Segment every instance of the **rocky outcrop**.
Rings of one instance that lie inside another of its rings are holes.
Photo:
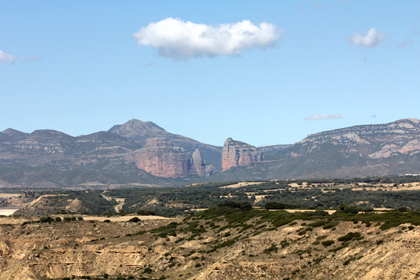
[[[206,177],[211,175],[214,173],[214,169],[213,166],[209,165],[206,164],[201,155],[201,153],[199,149],[196,149],[193,154],[192,156],[193,168],[194,172],[201,177]]]
[[[323,144],[330,144],[347,148],[347,153],[355,154],[372,159],[382,159],[403,154],[410,155],[420,152],[420,120],[411,118],[396,121],[388,124],[370,125],[355,126],[341,129],[333,130],[310,135],[299,143],[306,149],[306,151],[312,153],[320,148]]]
[[[135,119],[133,119],[121,125],[115,125],[107,132],[110,132],[128,138],[144,146],[149,138],[164,138],[172,142],[177,146],[182,148],[192,155],[196,149],[199,149],[202,156],[208,164],[215,166],[220,171],[221,168],[220,163],[220,155],[222,148],[217,146],[209,145],[181,135],[168,132],[163,128],[152,122],[145,122]]]
[[[205,171],[205,163],[203,159],[199,150],[197,148],[192,155],[193,167],[196,173],[203,177],[204,177]]]
[[[192,162],[190,154],[183,149],[174,145],[173,143],[163,138],[152,138],[147,140],[146,145],[135,154],[135,163],[137,167],[155,176],[168,178],[169,177],[175,178],[188,176],[190,172]]]
[[[232,138],[228,138],[225,142],[223,147],[222,154],[222,170],[224,171],[233,167],[240,166],[254,165],[255,164],[262,161],[263,153],[255,147],[245,143],[238,141],[233,140]]]
[[[185,177],[192,174],[196,174],[202,177],[208,176],[209,169],[206,165],[205,161],[202,159],[200,151],[196,150],[192,156],[182,148],[176,146],[171,142],[164,138],[152,138],[146,141],[146,145],[135,153],[134,161],[137,167],[155,176],[167,178],[174,178]]]

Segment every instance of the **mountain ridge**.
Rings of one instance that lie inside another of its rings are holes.
[[[137,119],[133,119],[121,125],[116,125],[107,131],[113,133],[114,133],[128,138],[144,146],[149,138],[164,138],[170,141],[176,145],[184,149],[192,155],[196,149],[199,149],[204,160],[209,164],[213,165],[217,171],[221,170],[220,154],[222,150],[222,147],[215,146],[203,143],[188,137],[168,132],[164,129],[152,122],[143,122]]]
[[[402,119],[387,124],[355,126],[332,130],[309,135],[301,141],[290,145],[275,145],[257,148],[246,143],[228,138],[231,156],[227,157],[227,145],[224,158],[220,147],[205,144],[184,136],[170,133],[154,123],[132,120],[122,125],[113,126],[110,130],[74,137],[55,130],[36,130],[31,133],[21,133],[9,128],[0,134],[0,181],[9,186],[45,188],[77,188],[90,185],[117,187],[131,184],[180,185],[193,182],[247,180],[265,180],[291,178],[324,178],[420,174],[420,119]],[[156,154],[149,153],[144,157],[135,157],[141,154],[145,155],[146,150],[142,144],[143,139],[150,139],[157,135],[163,135],[172,148],[156,150]],[[163,169],[156,173],[141,161],[145,158],[152,164],[154,155],[158,155],[167,162],[168,171]],[[179,168],[178,164],[186,166],[181,173],[172,173]],[[222,172],[223,161],[232,163]],[[186,153],[182,158],[176,153]],[[132,138],[125,137],[124,133]]]

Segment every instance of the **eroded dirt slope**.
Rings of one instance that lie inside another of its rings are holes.
[[[386,229],[379,229],[383,222],[362,223],[361,221],[307,220],[299,219],[282,224],[255,216],[241,223],[235,223],[222,216],[216,216],[204,218],[198,215],[185,219],[151,220],[136,222],[73,221],[67,222],[37,223],[23,225],[9,223],[0,225],[0,279],[61,279],[65,277],[85,280],[87,275],[93,279],[104,279],[104,274],[108,274],[110,279],[184,279],[362,279],[420,279],[420,228],[409,224],[402,224]]]

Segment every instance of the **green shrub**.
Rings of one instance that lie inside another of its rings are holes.
[[[338,241],[349,241],[353,239],[358,240],[362,238],[361,234],[358,232],[350,232],[345,235],[338,238]]]
[[[352,257],[350,258],[343,263],[343,265],[347,265],[352,261],[356,260],[356,258]]]
[[[151,268],[148,267],[144,269],[143,273],[145,273],[149,274],[153,272]]]
[[[277,253],[278,251],[278,249],[276,245],[274,244],[272,244],[271,247],[268,248],[263,251],[265,254],[271,254],[273,252]]]
[[[284,248],[290,245],[290,243],[286,240],[284,240],[280,242],[281,247]]]
[[[329,250],[331,252],[336,252],[346,247],[348,247],[349,243],[347,242],[343,242],[342,245],[336,248]]]
[[[313,227],[318,227],[326,225],[328,223],[325,221],[321,220],[313,223],[308,224],[308,226]]]
[[[54,219],[48,216],[44,216],[46,217],[41,217],[39,221],[42,223],[49,223],[53,221],[54,221]]]
[[[318,241],[322,240],[328,237],[327,235],[321,235],[323,236],[319,236],[315,239]]]
[[[339,210],[342,211],[343,213],[354,214],[358,214],[359,211],[357,207],[355,206],[347,205],[343,203],[341,205],[340,203]]]
[[[327,241],[323,241],[321,244],[325,247],[331,246],[331,245],[335,243],[333,240],[325,240]]]
[[[268,201],[270,202],[266,202],[264,207],[267,209],[286,209],[286,205],[285,204],[272,201]]]
[[[130,219],[129,222],[136,222],[136,223],[140,221],[140,219],[138,217],[134,217]]]
[[[252,205],[251,203],[246,201],[244,202],[227,201],[219,204],[217,205],[220,207],[238,208],[244,210],[248,210],[252,209]]]
[[[333,228],[338,225],[338,221],[331,221],[329,222],[323,226],[323,229],[329,229]]]
[[[152,215],[156,215],[155,211],[147,209],[140,209],[136,211],[137,215],[142,215],[147,216]]]

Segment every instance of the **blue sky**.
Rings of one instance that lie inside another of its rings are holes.
[[[14,1],[2,0],[0,6],[0,131],[10,127],[25,132],[41,129],[55,129],[74,136],[105,130],[134,118],[155,123],[169,131],[207,143],[221,146],[228,136],[257,146],[293,143],[302,140],[308,134],[355,125],[391,122],[403,118],[419,118],[420,88],[420,1],[160,1]]]

